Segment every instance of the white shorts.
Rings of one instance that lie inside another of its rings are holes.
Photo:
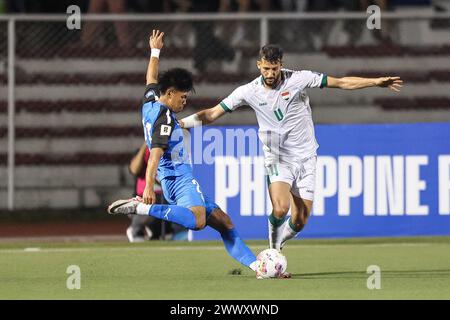
[[[266,167],[269,183],[280,182],[288,183],[291,187],[292,194],[303,199],[313,201],[314,199],[316,167],[317,156],[312,156],[314,157],[307,158],[295,164],[274,164]]]

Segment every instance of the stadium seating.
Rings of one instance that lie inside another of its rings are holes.
[[[419,97],[415,99],[401,98],[381,98],[375,100],[377,104],[381,105],[382,108],[388,110],[396,110],[401,109],[418,110],[442,109],[446,110],[450,109],[450,98],[446,97]]]
[[[111,46],[82,46],[72,43],[61,45],[47,41],[42,48],[37,49],[19,45],[17,49],[16,82],[16,174],[25,180],[18,182],[19,192],[38,186],[41,197],[36,196],[37,206],[49,204],[60,207],[65,204],[49,202],[58,186],[70,185],[71,200],[66,205],[96,206],[116,197],[118,192],[125,196],[134,182],[127,172],[127,166],[132,154],[144,140],[140,122],[140,98],[143,93],[148,50],[141,48],[123,48]],[[450,65],[450,41],[439,43],[435,40],[450,29],[446,26],[432,27],[435,23],[424,26],[427,39],[420,46],[409,40],[417,34],[403,34],[405,29],[399,28],[400,36],[398,41],[356,45],[340,44],[325,45],[322,50],[304,52],[288,49],[285,55],[285,67],[295,69],[307,69],[324,72],[337,77],[346,75],[371,77],[397,75],[405,79],[405,87],[399,95],[384,89],[370,89],[355,91],[309,90],[315,123],[356,122],[422,121],[433,120],[450,121]],[[180,116],[184,116],[202,108],[214,106],[239,85],[254,79],[258,74],[255,64],[258,47],[235,47],[236,58],[232,61],[212,61],[205,72],[200,72],[193,66],[193,48],[168,45],[163,50],[160,68],[181,67],[190,69],[195,74],[196,92],[189,100],[186,110]],[[6,192],[7,134],[7,74],[5,64],[0,65],[0,201]],[[251,111],[245,108],[221,120],[220,124],[255,124],[255,118]],[[69,168],[78,170],[79,175],[67,174]],[[4,59],[4,47],[0,46],[0,60]],[[56,172],[56,175],[44,174],[43,171]],[[18,199],[18,207],[27,205]]]

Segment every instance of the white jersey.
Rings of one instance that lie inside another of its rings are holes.
[[[315,137],[309,98],[304,90],[308,88],[321,88],[326,84],[327,78],[325,74],[308,71],[297,71],[282,69],[282,79],[276,88],[270,89],[264,87],[263,80],[261,76],[251,82],[236,89],[226,98],[220,104],[227,112],[231,112],[241,106],[248,105],[255,111],[259,127],[259,138],[263,144],[266,166],[276,163],[283,163],[292,164],[316,155],[316,151],[318,147]]]

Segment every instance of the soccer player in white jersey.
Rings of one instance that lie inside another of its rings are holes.
[[[264,153],[269,185],[269,192],[273,210],[268,219],[270,248],[281,250],[286,241],[296,236],[304,227],[310,215],[314,197],[317,143],[315,137],[310,105],[306,89],[311,88],[322,88],[359,89],[371,87],[385,87],[398,92],[404,82],[398,77],[365,78],[357,77],[347,77],[337,78],[321,73],[304,70],[298,71],[284,69],[282,64],[283,52],[278,45],[266,45],[260,51],[257,66],[261,74],[258,78],[234,90],[231,94],[215,107],[203,110],[180,121],[182,126],[188,128],[203,124],[210,124],[225,114],[231,112],[244,105],[248,105],[255,111],[259,127],[259,137],[263,145]],[[285,218],[290,208],[291,214],[290,220]]]

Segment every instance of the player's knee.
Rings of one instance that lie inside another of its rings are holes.
[[[274,213],[275,217],[280,218],[284,217],[288,212],[290,208],[290,207],[289,203],[283,203],[279,202],[273,204],[273,215]]]
[[[205,228],[206,226],[206,219],[204,218],[196,218],[196,229],[194,230],[201,230]]]
[[[205,228],[206,226],[206,209],[203,207],[197,207],[191,209],[195,217],[195,223],[196,225],[195,230],[200,230]]]

